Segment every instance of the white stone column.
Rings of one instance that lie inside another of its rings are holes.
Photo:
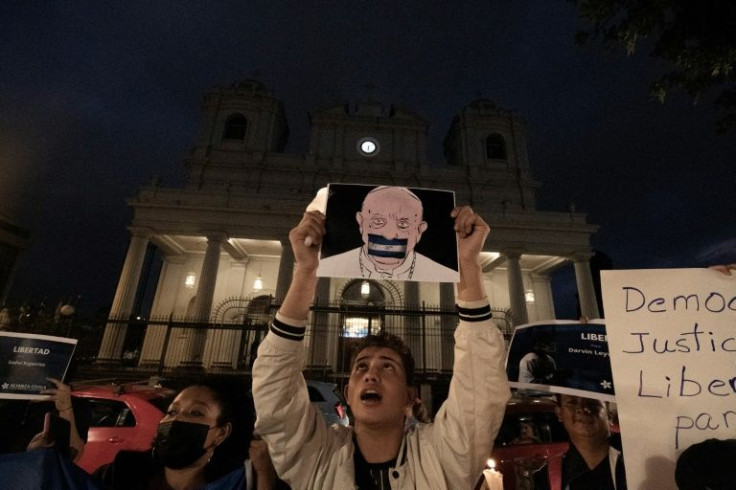
[[[578,253],[573,255],[574,267],[578,292],[581,314],[589,319],[596,319],[600,317],[589,261],[593,253]]]
[[[130,228],[131,238],[121,274],[113,301],[109,317],[118,320],[127,320],[133,312],[132,311],[149,240],[150,230],[135,228]],[[120,358],[127,328],[127,323],[107,323],[97,359],[103,360]]]
[[[223,234],[207,234],[207,246],[200,275],[199,283],[194,308],[195,321],[206,322],[209,320],[217,278],[222,242],[227,239]]]
[[[217,278],[222,243],[226,238],[222,233],[207,233],[207,246],[200,275],[199,283],[194,304],[194,320],[200,323],[205,323],[209,321],[211,309]],[[184,363],[193,363],[198,364],[202,362],[207,333],[206,329],[197,329],[192,331]]]
[[[277,283],[275,293],[275,298],[277,303],[281,303],[285,296],[292,281],[294,264],[294,254],[287,236],[287,238],[281,240],[282,248],[277,279]]]
[[[506,257],[507,265],[507,272],[509,293],[511,310],[518,324],[528,323],[528,315],[526,307],[525,294],[521,267],[520,262],[521,252],[518,250],[507,250],[502,254]]]

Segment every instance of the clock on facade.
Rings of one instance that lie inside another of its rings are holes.
[[[358,140],[357,148],[360,153],[365,156],[374,156],[378,154],[380,149],[379,142],[374,138],[370,137],[366,137]]]

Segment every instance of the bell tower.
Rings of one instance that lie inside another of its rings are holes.
[[[281,152],[286,144],[289,132],[282,102],[274,97],[262,83],[252,80],[245,80],[233,84],[228,87],[219,87],[205,95],[202,105],[202,117],[199,131],[195,143],[186,161],[189,182],[201,187],[211,177],[217,176],[217,180],[222,180],[223,169],[242,167],[243,163],[262,161],[268,152]],[[217,167],[220,172],[212,172]]]
[[[503,195],[504,206],[530,210],[535,208],[534,194],[537,184],[532,180],[528,159],[526,137],[526,125],[522,118],[511,111],[500,108],[490,99],[477,99],[465,107],[454,118],[443,144],[447,164],[452,167],[464,167],[471,182],[484,182]]]

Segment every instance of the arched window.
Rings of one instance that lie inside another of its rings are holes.
[[[340,343],[339,347],[342,358],[338,360],[338,365],[341,372],[350,372],[350,354],[356,341],[360,338],[372,334],[376,334],[384,329],[383,310],[385,306],[385,296],[383,290],[376,282],[368,280],[354,280],[343,290],[341,301],[341,308],[344,312],[341,319]]]
[[[505,141],[502,135],[496,133],[489,135],[486,139],[486,155],[487,159],[497,159],[504,160],[507,158],[506,153],[506,148]]]
[[[223,140],[235,140],[242,141],[244,140],[247,126],[247,119],[241,114],[231,114],[226,121],[223,136]]]

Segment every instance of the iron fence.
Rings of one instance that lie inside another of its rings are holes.
[[[244,303],[241,311],[231,312],[224,321],[212,322],[197,322],[172,316],[155,318],[136,317],[120,318],[111,317],[94,323],[87,322],[46,325],[42,328],[36,325],[25,325],[23,330],[78,338],[78,346],[74,358],[82,377],[133,379],[154,376],[169,378],[187,377],[197,373],[239,374],[249,376],[258,348],[279,305],[272,300],[266,305],[261,299],[256,306]],[[316,304],[311,310],[304,340],[305,372],[309,378],[335,381],[339,384],[348,376],[351,346],[363,335],[383,331],[400,336],[412,350],[416,364],[416,374],[419,381],[447,377],[452,369],[454,340],[453,335],[457,321],[456,310],[423,305],[412,308],[398,308],[342,303]],[[494,311],[494,321],[508,338],[513,328],[513,320],[507,311]]]

